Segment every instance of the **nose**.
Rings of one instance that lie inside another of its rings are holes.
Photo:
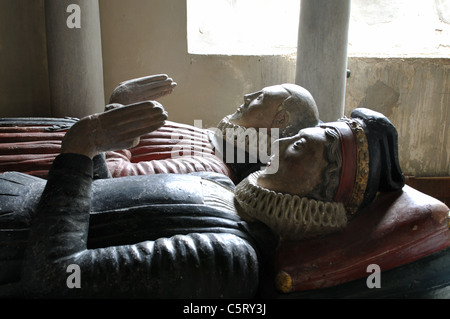
[[[298,134],[293,136],[281,138],[276,140],[274,143],[277,142],[281,145],[290,144],[299,138],[300,137]]]
[[[290,145],[294,137],[284,137],[286,138],[281,138],[274,141],[272,147],[272,149],[278,149],[280,153],[284,152],[288,145]]]

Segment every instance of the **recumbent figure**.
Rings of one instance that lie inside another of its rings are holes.
[[[398,165],[395,128],[383,115],[364,109],[355,110],[350,119],[302,130],[293,137],[279,140],[279,169],[272,172],[270,162],[266,169],[252,174],[235,188],[229,179],[219,174],[204,173],[183,175],[173,174],[149,175],[108,179],[93,180],[93,158],[102,152],[130,147],[138,142],[139,136],[162,126],[168,115],[158,102],[140,102],[81,119],[65,134],[60,155],[55,159],[47,182],[40,180],[28,181],[29,195],[27,214],[35,211],[35,216],[31,216],[30,231],[20,279],[15,287],[3,285],[4,295],[11,291],[31,297],[122,297],[209,298],[254,297],[258,291],[264,267],[271,262],[278,241],[296,241],[332,234],[343,229],[360,208],[372,202],[379,190],[397,190],[404,186],[404,178]],[[76,264],[80,267],[82,278],[81,289],[69,289],[66,282],[68,266]],[[358,157],[348,156],[348,144],[358,150]],[[24,178],[21,174],[7,173],[9,180]],[[348,179],[349,172],[357,179]]]

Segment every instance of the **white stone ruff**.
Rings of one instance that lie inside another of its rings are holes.
[[[346,211],[342,203],[330,202],[325,202],[294,195],[278,193],[257,185],[257,179],[261,172],[261,170],[250,175],[235,187],[235,198],[242,210],[238,209],[239,214],[245,219],[249,221],[258,220],[264,223],[268,226],[284,240],[289,241],[295,241],[329,234],[340,230],[347,225],[347,216]]]

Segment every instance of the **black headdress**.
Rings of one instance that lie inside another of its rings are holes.
[[[395,191],[401,189],[405,183],[405,179],[399,164],[398,153],[398,139],[397,130],[387,117],[380,113],[364,108],[357,108],[351,114],[350,118],[345,117],[336,122],[326,123],[320,126],[333,127],[340,134],[342,157],[342,165],[339,185],[333,201],[344,203],[347,210],[352,214],[371,203],[379,192]]]

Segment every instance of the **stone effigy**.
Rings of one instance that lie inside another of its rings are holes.
[[[266,87],[259,91],[244,96],[244,102],[235,113],[225,117],[216,128],[209,129],[168,121],[159,129],[141,136],[139,144],[132,148],[106,152],[106,161],[108,169],[113,177],[148,174],[167,173],[186,173],[198,171],[209,171],[223,173],[238,182],[252,171],[259,169],[267,160],[270,155],[270,145],[276,138],[294,135],[302,128],[316,125],[319,120],[318,110],[314,100],[308,91],[297,85],[283,84]],[[68,129],[77,119],[21,119],[0,119],[0,172],[14,170],[45,178],[52,161],[59,152],[61,141]],[[154,75],[122,82],[111,94],[110,103],[106,106],[106,110],[144,100],[154,100],[171,93],[177,84],[166,75]],[[248,144],[258,147],[259,140],[265,142],[251,159],[248,153]],[[261,160],[257,153],[265,155],[265,159]],[[259,139],[258,134],[263,134],[263,139]],[[271,131],[278,133],[271,137]],[[226,136],[226,132],[231,132],[231,136]]]
[[[438,266],[443,267],[449,244],[448,207],[429,198],[418,201],[407,197],[415,194],[404,185],[404,178],[398,163],[396,129],[385,116],[367,109],[355,109],[350,118],[301,130],[298,134],[278,141],[279,147],[272,160],[280,163],[276,168],[270,161],[263,170],[252,173],[235,187],[226,175],[204,172],[189,174],[159,174],[113,178],[94,178],[94,161],[101,153],[136,145],[140,136],[163,126],[168,114],[158,102],[143,101],[84,118],[74,124],[64,136],[60,154],[55,158],[47,181],[28,175],[11,172],[0,175],[1,194],[2,260],[0,292],[2,296],[51,297],[247,298],[266,294],[274,296],[267,286],[274,285],[281,293],[314,292],[319,288],[333,287],[362,277],[361,269],[347,271],[352,264],[367,267],[365,261],[382,264],[383,270],[396,269],[441,253]],[[70,274],[73,268],[81,274],[81,286]],[[403,288],[415,280],[410,269]],[[447,287],[449,280],[443,277],[439,287]],[[336,265],[336,272],[326,271],[332,264]],[[428,292],[430,287],[424,287],[418,292]]]

